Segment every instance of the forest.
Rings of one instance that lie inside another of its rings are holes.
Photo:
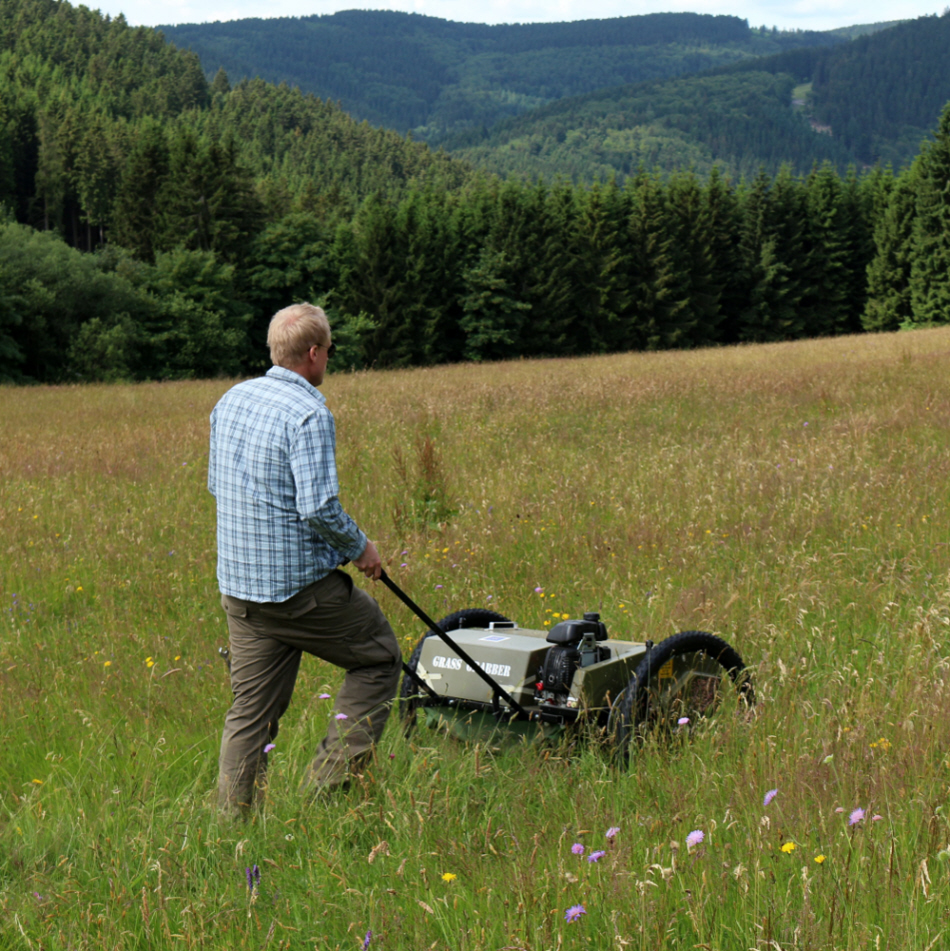
[[[820,122],[831,127],[835,138],[862,163],[889,162],[896,166],[907,164],[918,153],[921,140],[931,132],[933,120],[950,97],[950,7],[941,15],[907,21],[871,35],[865,35],[831,49],[800,49],[733,66],[729,72],[740,72],[750,69],[793,76],[796,83],[810,83],[808,111]]]
[[[321,16],[246,20],[160,27],[166,38],[197,53],[209,77],[222,67],[233,80],[261,77],[273,82],[284,82],[339,104],[353,116],[437,145],[449,134],[486,127],[561,98],[585,94],[601,88],[675,76],[800,47],[837,45],[847,37],[831,33],[752,28],[740,17],[673,13],[562,23],[492,25],[457,23],[433,17],[389,11],[349,11]]]
[[[615,87],[559,100],[525,114],[498,122],[494,127],[464,131],[442,141],[446,150],[491,172],[550,178],[560,173],[580,183],[626,173],[641,162],[667,171],[691,167],[705,174],[715,162],[735,176],[748,175],[763,166],[774,174],[784,162],[805,173],[816,162],[831,161],[842,174],[851,163],[859,167],[891,163],[896,169],[909,165],[950,95],[950,14],[905,22],[830,48],[800,48],[772,56],[751,58],[697,75]],[[792,109],[793,93],[802,96],[801,109]],[[818,134],[813,125],[830,130],[830,134]]]
[[[705,177],[691,171],[662,176],[646,165],[594,186],[499,179],[425,146],[353,120],[337,107],[288,87],[255,80],[232,85],[222,71],[209,84],[194,54],[178,50],[154,33],[58,0],[0,0],[0,361],[0,380],[18,383],[166,379],[257,373],[267,365],[263,343],[270,314],[295,299],[318,300],[329,312],[338,349],[337,368],[388,367],[664,348],[684,348],[926,326],[950,321],[950,106],[934,117],[933,136],[909,168],[839,172],[829,160],[801,175],[786,166],[731,177],[714,164]]]

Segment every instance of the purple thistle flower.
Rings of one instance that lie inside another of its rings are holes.
[[[865,812],[863,808],[857,807],[850,813],[848,825],[851,826],[855,825],[865,819]]]
[[[275,749],[276,745],[273,743],[269,743],[264,746],[263,751],[265,754],[270,752]]]
[[[620,827],[610,827],[606,833],[606,838],[609,840],[613,840],[620,831]]]
[[[566,922],[571,923],[577,922],[581,916],[587,914],[586,910],[582,904],[578,904],[570,907],[566,910],[565,917]]]
[[[777,794],[778,790],[779,789],[775,788],[771,789],[765,794],[763,802],[763,806],[767,807],[773,800]]]
[[[686,835],[686,844],[689,850],[703,842],[705,835],[703,831],[699,830],[695,830]]]
[[[366,951],[369,947],[370,943],[373,933],[371,930],[368,930],[365,936],[362,947],[362,951]]]
[[[590,863],[596,863],[601,858],[606,855],[606,852],[602,850],[598,850],[593,852],[587,856],[587,861]]]
[[[348,716],[344,713],[340,712],[335,715],[334,719],[338,721],[347,720]]]
[[[584,853],[585,849],[584,845],[579,843],[574,843],[571,848],[572,853],[576,855],[581,855]]]

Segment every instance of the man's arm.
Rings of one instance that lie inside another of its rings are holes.
[[[364,534],[342,507],[338,498],[339,489],[335,461],[335,433],[332,416],[327,412],[315,413],[303,423],[290,450],[290,463],[295,483],[297,511],[330,546],[365,572],[363,565],[372,566],[377,564],[379,556]]]

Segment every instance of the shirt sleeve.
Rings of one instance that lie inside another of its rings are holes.
[[[338,498],[339,487],[335,461],[335,427],[332,415],[327,411],[312,413],[301,425],[291,446],[289,460],[295,483],[296,505],[299,515],[336,551],[352,561],[362,554],[367,542],[366,536],[342,507]]]
[[[210,493],[216,497],[216,442],[215,411],[213,410],[210,416],[210,431],[207,486]]]

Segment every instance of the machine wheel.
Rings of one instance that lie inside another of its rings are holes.
[[[473,608],[455,612],[438,621],[439,627],[448,632],[468,628],[487,627],[492,622],[507,622],[508,618],[497,612],[481,608]],[[414,726],[416,709],[421,692],[417,684],[404,673],[399,694],[401,702],[400,707],[407,735]],[[406,665],[412,670],[416,671],[421,655],[424,641],[428,638],[437,635],[435,631],[429,630],[424,634],[415,647]]]
[[[721,700],[721,686],[727,674],[735,687],[741,704],[750,708],[754,703],[754,691],[742,658],[728,643],[713,634],[700,631],[686,631],[669,637],[654,647],[640,663],[627,686],[614,703],[610,718],[609,731],[616,745],[616,751],[621,761],[626,761],[633,743],[641,743],[649,736],[662,737],[684,729],[691,730],[715,712]],[[678,722],[687,717],[688,725]]]

